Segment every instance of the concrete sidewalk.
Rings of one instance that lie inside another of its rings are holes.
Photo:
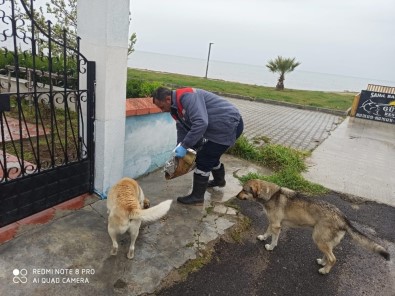
[[[314,150],[308,162],[309,167],[308,172],[304,174],[304,177],[313,182],[318,183],[328,188],[338,192],[344,193],[390,205],[395,207],[395,125],[368,120],[348,117],[318,148]]]

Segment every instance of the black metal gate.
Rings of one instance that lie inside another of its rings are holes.
[[[0,0],[0,218],[0,227],[58,204],[84,193],[93,192],[94,172],[94,105],[95,63],[89,61],[80,53],[79,38],[74,39],[64,28],[61,39],[54,38],[54,30],[50,21],[46,22],[45,28],[39,26],[34,17],[34,0]]]

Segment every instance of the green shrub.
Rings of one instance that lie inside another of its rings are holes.
[[[126,98],[135,98],[146,97],[150,97],[153,91],[157,88],[163,85],[162,84],[162,83],[154,81],[147,81],[136,79],[132,79],[127,81]]]
[[[33,68],[33,55],[29,52],[23,52],[19,51],[18,56],[18,64],[20,68]],[[6,65],[14,66],[14,53],[11,51],[5,51],[4,49],[0,49],[0,69],[4,69]],[[48,71],[48,57],[46,56],[42,57],[37,55],[34,62],[35,64],[35,68],[37,71],[41,70]],[[63,73],[63,63],[64,65],[63,55],[58,57],[52,57],[52,73],[58,72]],[[74,57],[67,57],[66,63],[66,67],[68,71],[68,75],[76,75],[76,71],[77,63]]]
[[[5,52],[3,49],[0,49],[0,69],[4,69],[6,65],[13,65],[14,61],[14,60],[13,56],[11,52],[8,52],[6,55]]]

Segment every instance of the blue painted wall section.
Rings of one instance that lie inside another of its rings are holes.
[[[125,136],[124,176],[135,178],[153,171],[163,166],[170,157],[172,151],[176,145],[176,131],[175,122],[172,118],[169,113],[158,113],[143,115],[126,117]]]

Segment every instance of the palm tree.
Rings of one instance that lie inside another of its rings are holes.
[[[266,66],[271,72],[280,74],[276,87],[276,90],[283,90],[284,86],[285,74],[291,72],[298,66],[302,63],[295,61],[295,58],[284,58],[280,56],[279,55],[276,59],[272,60],[269,61]]]

